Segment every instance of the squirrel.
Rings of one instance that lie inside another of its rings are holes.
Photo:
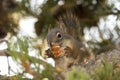
[[[78,33],[79,33],[78,30],[80,28],[79,23],[79,21],[77,17],[74,13],[70,12],[68,12],[64,14],[59,17],[57,21],[57,27],[50,30],[47,35],[47,41],[49,47],[51,47],[47,50],[46,51],[46,55],[49,57],[53,58],[55,61],[55,67],[59,69],[64,71],[68,69],[72,66],[78,64],[80,64],[88,61],[85,60],[89,60],[91,56],[91,54],[86,48],[82,42],[79,38]]]

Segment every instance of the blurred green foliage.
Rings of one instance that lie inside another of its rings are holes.
[[[111,64],[107,62],[106,61],[104,67],[101,65],[95,68],[97,68],[97,69],[90,72],[87,71],[83,68],[73,68],[72,71],[69,71],[67,76],[67,80],[119,80],[120,79],[119,74],[120,76],[120,69],[119,69],[116,71],[114,71],[113,64],[115,63],[111,63]]]
[[[69,72],[67,76],[67,80],[90,80],[91,79],[90,76],[86,71],[87,70],[77,68],[73,68],[73,70]]]
[[[24,78],[22,77],[26,75],[26,73],[27,73],[33,76],[33,80],[35,79],[36,80],[47,78],[51,80],[54,80],[56,73],[52,65],[51,65],[44,61],[40,59],[40,53],[36,51],[36,53],[32,53],[36,56],[31,56],[29,55],[29,51],[28,49],[33,47],[31,46],[30,46],[34,40],[31,39],[27,37],[15,37],[15,36],[11,38],[9,43],[8,45],[8,49],[7,51],[10,56],[15,60],[13,61],[16,61],[19,67],[21,67],[22,72],[17,72],[18,75],[15,77],[20,79],[20,80]],[[43,69],[39,67],[42,65],[43,67]],[[15,70],[11,70],[9,71],[13,71]],[[35,49],[34,46],[33,48]],[[16,80],[18,80],[17,78]],[[22,78],[19,78],[20,77]]]

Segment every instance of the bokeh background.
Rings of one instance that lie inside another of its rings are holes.
[[[46,77],[51,80],[54,79],[54,76],[51,77],[50,74],[54,71],[53,66],[54,68],[54,62],[52,59],[48,59],[44,54],[45,54],[45,49],[47,49],[46,39],[46,35],[49,29],[52,28],[56,27],[56,21],[61,15],[65,14],[67,10],[69,10],[73,11],[75,15],[77,15],[79,19],[80,27],[79,35],[81,39],[81,40],[89,50],[95,54],[98,54],[105,53],[117,48],[118,50],[120,47],[120,0],[0,0],[0,57],[0,68],[1,70],[0,75],[17,75],[22,78],[27,76],[27,79],[29,76],[29,78],[37,80],[37,78],[46,78]]]

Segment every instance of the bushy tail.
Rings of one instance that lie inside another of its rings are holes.
[[[62,15],[58,18],[57,25],[57,26],[63,30],[65,30],[63,31],[77,39],[79,39],[79,38],[78,34],[79,36],[79,31],[80,27],[79,20],[75,14],[71,12],[66,12],[66,13]]]

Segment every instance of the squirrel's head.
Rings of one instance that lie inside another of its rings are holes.
[[[51,47],[56,45],[57,46],[58,45],[59,47],[62,43],[62,41],[65,36],[64,33],[65,35],[64,31],[63,31],[59,28],[55,28],[53,29],[52,29],[48,32],[47,37],[47,41],[49,46]]]

